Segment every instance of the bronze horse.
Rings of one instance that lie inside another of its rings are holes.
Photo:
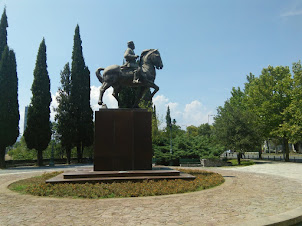
[[[142,87],[139,92],[138,96],[132,108],[137,108],[140,100],[144,94],[149,88],[153,88],[154,90],[151,95],[151,100],[159,88],[154,82],[156,75],[156,69],[162,69],[163,66],[159,51],[156,49],[149,49],[143,51],[140,57],[139,66],[136,73],[139,73],[141,83],[133,83],[133,71],[130,71],[118,65],[112,65],[105,68],[98,68],[96,71],[96,75],[98,79],[102,84],[99,97],[98,104],[104,106],[103,101],[103,96],[106,90],[111,86],[113,87],[113,95],[118,102],[119,100],[119,93],[123,87]],[[102,77],[101,73],[102,69],[104,72]]]

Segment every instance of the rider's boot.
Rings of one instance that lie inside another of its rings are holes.
[[[139,84],[142,82],[140,81],[139,80],[139,79],[137,75],[137,70],[136,72],[135,70],[134,75],[133,83]]]

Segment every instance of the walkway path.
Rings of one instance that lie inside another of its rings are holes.
[[[261,164],[247,167],[233,168],[210,168],[209,170],[221,173],[227,181],[219,187],[198,192],[174,195],[153,197],[109,199],[92,200],[59,198],[43,198],[17,194],[7,189],[8,185],[14,181],[40,174],[39,172],[0,174],[0,225],[205,225],[246,224],[259,225],[278,219],[284,219],[284,213],[297,214],[302,203],[302,164],[288,163],[274,163],[270,164]]]

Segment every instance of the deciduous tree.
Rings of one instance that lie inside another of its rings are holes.
[[[234,150],[237,152],[237,156],[238,164],[240,164],[241,155],[245,152],[259,149],[262,141],[257,124],[257,120],[255,115],[250,111],[246,107],[243,102],[244,100],[244,94],[239,88],[237,89],[233,88],[232,93],[232,97],[226,101],[223,107],[219,107],[217,111],[217,115],[215,118],[214,129],[217,140],[223,146],[228,149]]]
[[[265,139],[270,138],[278,138],[283,140],[283,144],[285,156],[285,160],[289,162],[289,152],[288,143],[290,136],[290,132],[282,125],[288,122],[288,118],[284,116],[285,111],[289,106],[291,102],[292,84],[292,77],[290,72],[289,67],[285,67],[281,66],[275,67],[269,66],[268,68],[264,68],[259,78],[252,78],[252,81],[247,91],[247,103],[250,109],[254,114],[258,116],[259,121],[262,126],[262,134]]]

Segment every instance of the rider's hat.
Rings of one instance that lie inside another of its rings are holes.
[[[134,44],[134,42],[133,41],[129,41],[128,40],[127,45]]]

